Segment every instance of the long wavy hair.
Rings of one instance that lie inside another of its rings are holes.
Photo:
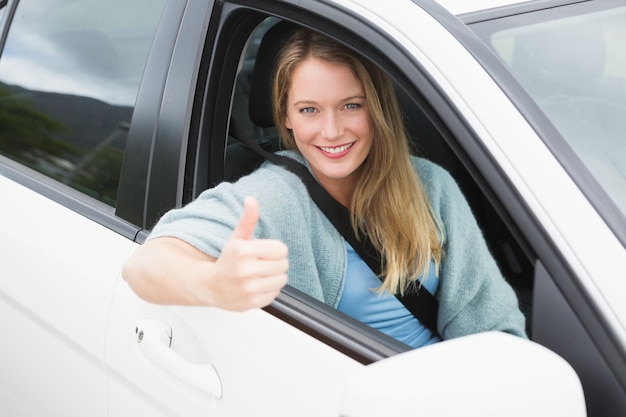
[[[393,84],[389,76],[378,67],[351,50],[328,37],[317,32],[302,28],[295,31],[285,43],[277,60],[273,88],[273,114],[275,123],[285,148],[298,150],[293,135],[285,125],[288,97],[293,72],[300,63],[309,58],[347,66],[363,85],[369,110],[373,119],[374,131],[372,148],[364,163],[364,169],[351,201],[351,222],[357,236],[367,235],[381,255],[383,284],[378,290],[402,294],[422,276],[427,278],[431,259],[435,261],[435,268],[438,269],[442,254],[441,229],[419,178],[411,164],[409,144],[402,115]]]

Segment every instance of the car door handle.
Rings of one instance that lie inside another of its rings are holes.
[[[143,319],[137,321],[136,332],[137,342],[141,352],[160,368],[205,394],[218,399],[222,399],[222,385],[218,373],[212,364],[198,364],[192,363],[182,357],[170,348],[172,335],[172,330],[169,325],[150,319]]]

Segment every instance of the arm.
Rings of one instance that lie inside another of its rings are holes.
[[[266,306],[273,301],[287,281],[287,248],[281,241],[253,239],[254,229],[258,221],[258,204],[255,199],[245,198],[244,211],[240,220],[218,258],[211,257],[180,239],[168,237],[160,237],[147,241],[133,254],[124,267],[122,274],[135,293],[147,301],[160,304],[197,305],[218,307],[229,310],[239,311]]]
[[[461,191],[451,176],[443,169],[431,163],[423,162],[420,167],[431,202],[444,230],[444,251],[440,273],[440,287],[438,293],[440,308],[438,317],[440,334],[447,339],[475,333],[493,330],[502,331],[525,337],[525,319],[519,308],[517,297],[514,291],[501,274],[470,208]]]

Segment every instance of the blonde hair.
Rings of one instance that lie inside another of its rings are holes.
[[[435,261],[437,270],[442,254],[440,239],[441,231],[424,189],[411,163],[409,144],[404,124],[392,81],[381,69],[325,35],[306,29],[299,29],[286,42],[277,61],[273,87],[273,113],[275,124],[286,148],[297,150],[292,133],[285,125],[288,95],[291,84],[291,77],[296,67],[307,58],[311,57],[328,62],[347,66],[362,83],[374,127],[374,139],[370,153],[364,162],[364,170],[351,201],[351,216],[352,226],[358,236],[367,235],[381,255],[381,267],[383,282],[379,290],[402,294],[422,276],[427,278],[431,259]]]

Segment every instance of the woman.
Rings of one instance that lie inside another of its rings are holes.
[[[274,120],[287,150],[285,154],[305,164],[328,193],[350,210],[356,235],[367,234],[381,254],[384,266],[382,283],[340,235],[313,202],[300,178],[280,167],[269,163],[233,184],[225,183],[206,191],[186,207],[167,213],[154,228],[149,239],[128,262],[122,274],[136,292],[147,301],[158,303],[215,306],[235,311],[267,306],[286,283],[416,348],[441,340],[488,330],[504,331],[524,337],[524,318],[519,310],[516,296],[499,272],[467,204],[456,184],[445,170],[425,160],[412,157],[391,80],[379,68],[325,36],[302,28],[287,41],[278,61],[274,83]],[[439,299],[438,333],[430,331],[403,306],[394,294],[401,294],[415,285],[422,285]]]

